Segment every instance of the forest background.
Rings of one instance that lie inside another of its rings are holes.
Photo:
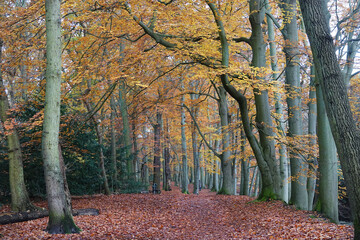
[[[262,199],[277,198],[304,210],[318,210],[338,223],[338,192],[341,197],[346,195],[340,166],[325,109],[325,104],[311,52],[299,6],[296,1],[166,1],[154,1],[64,1],[61,5],[62,65],[60,143],[69,190],[74,195],[119,192],[141,192],[154,183],[166,190],[171,190],[171,180],[181,187],[184,193],[188,193],[188,182],[194,183],[194,193],[198,193],[202,186],[223,194],[255,195]],[[1,70],[1,150],[0,171],[1,196],[5,199],[11,194],[13,211],[23,211],[30,208],[25,196],[46,196],[43,162],[40,146],[43,134],[42,128],[44,118],[46,53],[45,14],[44,1],[4,1],[0,8]],[[354,120],[358,122],[359,65],[356,61],[359,48],[359,19],[360,3],[356,1],[330,1],[324,15],[328,16],[337,55],[349,97]]]

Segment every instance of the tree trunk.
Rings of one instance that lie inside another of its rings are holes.
[[[338,187],[337,160],[338,162],[337,155],[336,146],[332,135],[331,130],[326,112],[321,86],[317,86],[316,95],[317,93],[318,127],[319,157],[319,196],[318,201],[316,205],[316,210],[323,213],[328,217],[334,222],[337,223],[339,222],[338,215]]]
[[[182,193],[186,193],[187,194],[189,193],[188,186],[188,173],[187,154],[186,134],[185,132],[185,117],[186,119],[185,111],[184,107],[181,107],[181,139],[182,159]],[[181,95],[181,103],[183,106],[185,99],[184,94],[182,97]]]
[[[281,178],[280,187],[280,197],[283,201],[288,202],[289,189],[288,178],[288,160],[287,155],[286,148],[285,144],[280,143],[279,146],[280,173],[280,180]],[[277,50],[275,42],[275,36],[274,25],[272,20],[267,14],[268,32],[268,38],[270,50],[270,54],[271,66],[273,72],[272,77],[273,81],[276,81],[276,84],[280,89],[281,85],[279,75],[279,71],[278,67]],[[282,101],[282,94],[275,91],[275,109],[277,116],[279,116],[277,123],[277,133],[282,137],[286,137],[284,132],[285,126],[284,113]],[[266,0],[267,11],[270,12],[268,0]]]
[[[315,83],[314,77],[311,77],[310,81],[310,85],[309,98],[310,100],[308,104],[308,133],[310,137],[309,146],[312,149],[316,144],[316,127],[317,117],[316,98]],[[313,205],[315,192],[317,173],[317,160],[316,156],[308,156],[309,166],[309,170],[307,183],[308,199],[308,210],[313,210]],[[313,76],[315,74],[314,67],[311,67],[311,75]]]
[[[43,210],[37,209],[39,210],[28,212],[29,211],[14,213],[1,213],[0,216],[0,225],[10,224],[13,223],[27,221],[42,218],[49,216],[49,212],[47,210]],[[73,216],[84,215],[95,216],[99,215],[99,210],[97,209],[90,208],[88,209],[76,209],[72,210],[72,214]]]
[[[125,95],[126,94],[125,89],[124,83],[120,84],[119,96],[120,110],[122,118],[123,128],[123,140],[124,146],[123,144],[125,154],[124,159],[125,157],[126,165],[126,170],[127,178],[132,178],[134,175],[134,170],[133,163],[131,155],[131,151],[132,147],[130,131],[130,126],[127,108],[127,105]]]
[[[165,181],[163,182],[165,183],[164,188],[165,191],[171,191],[171,177],[170,160],[171,156],[170,155],[170,147],[169,130],[168,119],[166,119],[165,136],[164,158],[164,162],[165,166],[164,171],[164,177]]]
[[[230,158],[231,153],[230,148],[230,135],[227,129],[229,124],[228,117],[228,108],[226,96],[226,92],[224,87],[219,87],[219,113],[221,125],[222,142],[221,161],[221,169],[223,176],[222,187],[219,192],[221,194],[235,194],[234,189],[234,178],[232,172],[232,161]]]
[[[259,131],[260,140],[260,144],[262,148],[262,152],[265,163],[268,167],[269,172],[263,168],[262,164],[258,164],[262,177],[262,188],[259,195],[259,198],[275,198],[280,196],[280,173],[275,156],[275,142],[268,136],[274,136],[274,133],[272,129],[272,120],[270,112],[270,108],[267,90],[259,91],[258,89],[254,89],[256,112],[256,125]],[[253,54],[251,65],[257,68],[266,68],[266,46],[264,40],[262,25],[261,25],[264,20],[265,10],[263,6],[264,1],[252,0],[250,2],[250,21],[252,32],[250,39],[250,43]],[[262,78],[258,77],[256,78],[259,80]]]
[[[284,50],[286,58],[285,78],[286,82],[287,97],[286,99],[288,107],[288,121],[289,123],[288,136],[296,138],[298,136],[302,135],[302,122],[301,99],[300,76],[299,58],[298,41],[297,9],[297,0],[282,0],[280,4],[281,9],[292,17],[289,21],[285,21],[284,26],[284,31],[286,34],[284,35],[285,45]],[[290,149],[290,162],[292,182],[291,183],[291,197],[290,201],[298,208],[304,210],[308,210],[308,206],[307,181],[306,175],[308,166],[298,155],[298,154]]]
[[[161,129],[162,117],[162,113],[158,111],[156,113],[156,121],[154,125],[153,124],[154,130],[154,167],[153,180],[153,184],[156,184],[157,188],[157,190],[160,190],[161,176],[161,163],[160,159],[161,155],[161,145],[160,141],[161,137]]]
[[[196,129],[194,119],[192,122],[192,144],[193,152],[194,172],[194,186],[193,193],[195,194],[199,194],[199,188],[200,174],[199,155],[197,130]],[[194,118],[197,119],[198,111],[197,107],[193,107],[193,110],[192,110]]]
[[[313,55],[316,71],[324,98],[325,105],[332,133],[336,144],[346,184],[353,216],[354,226],[354,239],[360,239],[360,133],[353,118],[348,97],[344,78],[335,54],[335,49],[328,24],[325,15],[326,7],[321,0],[299,0],[306,30],[310,43]]]
[[[249,162],[246,158],[245,153],[245,149],[246,139],[243,130],[241,132],[241,152],[242,156],[241,165],[241,182],[240,195],[249,195]]]
[[[61,25],[60,0],[45,0],[46,18],[46,57],[47,61],[46,74],[46,88],[43,130],[42,145],[42,153],[44,162],[45,178],[49,211],[49,221],[46,229],[50,234],[77,233],[81,230],[74,223],[70,205],[68,205],[65,197],[64,180],[61,171],[59,157],[59,136],[60,114],[61,78],[61,52],[62,48],[61,39]]]
[[[30,202],[26,188],[24,177],[22,157],[21,147],[19,137],[15,126],[13,126],[13,129],[6,130],[10,132],[6,136],[8,153],[9,163],[9,177],[11,197],[11,210],[17,212],[22,211],[33,210],[35,208]],[[2,73],[0,68],[0,120],[3,125],[9,120],[7,114],[9,108],[9,104],[2,77]],[[2,41],[0,38],[0,63],[2,59]]]
[[[132,135],[133,141],[132,139],[133,151],[132,157],[133,161],[133,165],[134,173],[135,177],[134,177],[137,182],[139,178],[139,166],[138,149],[138,145],[136,129],[137,122],[136,124],[136,119],[133,119],[132,124],[131,122],[132,130]]]
[[[112,169],[113,175],[112,173],[113,191],[115,192],[118,188],[118,174],[117,165],[116,146],[116,140],[115,121],[116,110],[115,107],[115,100],[113,96],[112,96],[110,100],[111,112],[110,118],[111,142],[111,155]]]

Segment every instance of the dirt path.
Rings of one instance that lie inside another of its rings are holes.
[[[322,219],[309,217],[312,213],[294,210],[278,201],[257,203],[247,203],[253,199],[243,196],[220,196],[203,189],[199,195],[184,195],[176,188],[171,192],[164,192],[160,195],[146,194],[130,194],[106,196],[95,196],[87,198],[73,199],[73,208],[97,208],[101,211],[99,216],[75,216],[75,221],[83,231],[76,235],[50,235],[41,230],[46,228],[48,218],[0,226],[0,233],[3,239],[292,239],[296,238],[305,239],[350,239],[352,235],[352,227],[332,224]],[[38,204],[44,206],[44,201]]]

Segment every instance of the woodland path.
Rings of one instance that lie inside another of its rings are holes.
[[[1,239],[295,239],[351,239],[353,232],[352,226],[336,225],[321,218],[314,217],[314,213],[303,211],[298,211],[278,201],[266,202],[248,202],[254,199],[244,196],[227,196],[217,195],[207,190],[202,190],[199,195],[191,194],[187,195],[181,194],[179,189],[175,187],[172,192],[163,192],[159,195],[147,194],[128,194],[105,196],[101,195],[82,197],[73,199],[73,208],[97,208],[101,211],[99,216],[78,216],[74,217],[77,225],[83,230],[80,234],[72,235],[51,235],[44,232],[48,219],[46,218],[0,226]],[[40,202],[36,204],[45,207],[46,202]],[[8,211],[8,207],[4,207],[1,212]]]

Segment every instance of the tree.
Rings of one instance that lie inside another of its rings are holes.
[[[338,221],[338,177],[337,170],[338,166],[337,159],[337,153],[335,144],[334,139],[332,135],[327,115],[325,108],[323,96],[321,86],[317,86],[316,93],[318,116],[317,116],[319,152],[319,198],[316,204],[316,210],[323,213],[333,221],[337,223]]]
[[[299,60],[298,38],[297,13],[297,0],[282,0],[280,6],[283,12],[289,19],[284,19],[284,27],[282,32],[284,36],[285,44],[284,50],[286,58],[285,78],[286,82],[287,90],[288,120],[289,127],[288,132],[288,136],[292,137],[296,137],[303,134],[301,103],[300,73]],[[291,197],[290,201],[297,207],[304,210],[308,210],[308,203],[307,183],[306,173],[309,166],[302,160],[298,154],[290,149],[290,159],[291,175],[292,179],[291,184]]]
[[[268,1],[266,0],[267,12],[268,35],[269,47],[271,64],[272,72],[273,70],[272,77],[273,81],[277,81],[277,85],[280,89],[281,84],[280,83],[280,77],[278,65],[278,60],[276,52],[277,52],[276,46],[274,26],[274,22],[270,16],[270,9]],[[281,181],[280,185],[281,191],[280,196],[283,201],[288,202],[289,195],[288,172],[288,160],[286,150],[286,145],[280,142],[279,147],[279,151],[280,173]],[[285,127],[284,115],[283,111],[282,94],[280,93],[275,93],[275,109],[276,113],[279,117],[277,120],[277,131],[280,136],[284,138],[285,132],[284,133]]]
[[[1,68],[0,70],[0,120],[4,127],[8,132],[6,135],[9,163],[9,178],[11,194],[11,210],[17,212],[21,211],[34,210],[35,208],[30,202],[26,188],[25,183],[24,176],[22,155],[20,142],[19,138],[18,133],[13,123],[9,122],[12,120],[8,117],[9,105],[8,99],[3,80],[2,75]],[[0,38],[0,63],[2,59],[2,54],[3,42]]]
[[[61,25],[60,0],[46,0],[45,4],[46,14],[46,57],[47,61],[46,72],[46,87],[43,132],[42,149],[48,202],[49,212],[49,221],[46,229],[50,234],[69,233],[77,233],[81,230],[74,223],[70,205],[66,200],[64,185],[64,180],[61,171],[59,156],[59,133],[60,117],[61,83],[61,52],[62,48],[61,39]]]
[[[185,101],[185,97],[183,94],[181,97],[181,104],[182,106],[180,110],[181,112],[181,137],[182,163],[182,185],[181,183],[183,193],[187,194],[189,193],[188,186],[188,181],[189,183],[188,176],[188,172],[187,153],[186,132],[185,125],[186,124],[185,117],[186,119],[185,111],[183,106]]]
[[[153,178],[153,184],[156,184],[158,190],[160,189],[161,175],[161,133],[162,117],[162,113],[158,108],[156,111],[156,116],[152,124],[154,129],[154,162],[153,167],[154,165]]]
[[[354,227],[354,239],[360,239],[360,133],[353,118],[347,93],[346,85],[335,52],[335,47],[330,32],[330,28],[325,16],[326,7],[321,0],[301,0],[300,5],[307,33],[310,43],[313,55],[316,71],[322,91],[325,103],[326,110],[332,132],[337,148],[351,206],[353,215]]]

